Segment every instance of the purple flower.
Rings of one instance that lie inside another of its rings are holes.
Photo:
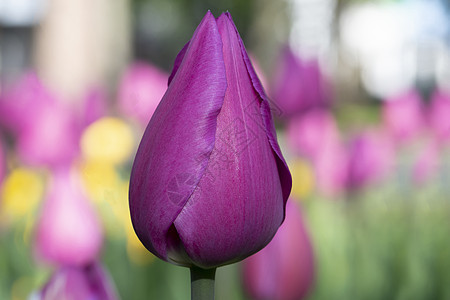
[[[145,131],[132,168],[129,193],[131,217],[135,231],[142,242],[150,251],[162,259],[180,265],[210,268],[239,261],[263,248],[273,237],[284,218],[284,208],[291,189],[291,177],[277,142],[268,102],[229,13],[222,14],[217,20],[209,11],[196,30],[193,36],[176,58],[167,90]]]
[[[275,74],[274,84],[272,88],[274,101],[279,107],[283,114],[288,117],[303,113],[314,108],[321,108],[329,106],[330,98],[330,85],[325,79],[320,68],[318,61],[314,59],[308,60],[301,59],[295,55],[289,47],[285,47],[282,51],[279,64]]]
[[[118,299],[116,290],[106,270],[98,263],[92,263],[88,265],[76,267],[72,266],[68,266],[62,267],[55,272],[43,288],[41,292],[37,294],[37,297],[30,299],[45,300],[76,299],[79,300],[114,300]]]
[[[167,87],[168,74],[149,64],[141,62],[136,62],[128,67],[121,80],[118,98],[119,111],[126,116],[136,120],[141,126],[146,126],[159,103]]]
[[[383,107],[383,121],[391,137],[399,144],[405,143],[417,138],[423,129],[425,120],[424,119],[424,110],[420,96],[416,91],[409,91],[386,100]]]
[[[369,184],[378,182],[391,171],[394,163],[395,156],[394,147],[391,141],[386,135],[381,132],[372,131],[368,131],[359,134],[352,139],[348,148],[348,161],[347,188],[353,190],[361,188]]]
[[[291,300],[303,299],[307,294],[311,288],[314,282],[315,273],[314,266],[314,256],[313,249],[302,216],[300,208],[295,201],[290,200],[287,204],[286,211],[286,219],[271,242],[263,249],[259,252],[243,261],[244,284],[252,299]]]
[[[450,143],[450,95],[442,91],[436,91],[433,96],[429,110],[428,119],[429,125],[437,140],[441,143]]]
[[[50,262],[62,265],[83,265],[95,260],[101,248],[102,242],[102,229],[97,216],[85,197],[82,192],[79,179],[69,168],[62,168],[62,169],[54,171],[48,195],[43,207],[37,226],[36,239],[36,248],[38,256]]]

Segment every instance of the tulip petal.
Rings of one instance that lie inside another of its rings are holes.
[[[141,142],[132,169],[129,195],[131,215],[135,231],[143,244],[152,252],[161,258],[167,260],[173,237],[171,226],[204,174],[215,142],[215,135],[218,115],[222,106],[227,85],[222,50],[222,43],[214,16],[208,12],[195,32],[191,41],[187,47],[182,60],[173,76],[173,80],[148,125]]]
[[[180,51],[175,59],[173,68],[171,73],[168,79],[168,84],[169,86],[173,78],[177,72],[184,58],[186,52],[189,46],[190,42],[189,40],[183,47]]]
[[[240,260],[258,251],[269,242],[282,222],[284,215],[283,195],[274,151],[268,140],[264,120],[260,113],[260,97],[254,87],[241,51],[240,39],[234,25],[227,15],[223,15],[216,20],[222,38],[227,80],[228,85],[223,106],[217,120],[216,142],[208,164],[207,170],[191,197],[174,223],[185,250],[194,265],[204,268],[208,268]],[[254,111],[259,112],[255,116]]]
[[[260,112],[263,118],[265,128],[268,139],[276,158],[278,170],[282,187],[284,203],[286,203],[291,191],[292,185],[292,178],[287,164],[283,156],[280,148],[278,144],[275,128],[273,121],[271,109],[271,105],[269,105],[269,100],[264,91],[264,89],[257,75],[245,48],[244,44],[235,26],[233,26],[236,32],[240,46],[241,51],[247,70],[252,82],[253,87],[258,94],[261,102],[260,107]],[[225,14],[234,25],[231,15],[227,12]]]
[[[233,23],[231,15],[228,12],[224,14],[231,22],[238,38],[239,43],[242,56],[252,83],[255,90],[258,94],[261,102],[260,113],[262,114],[265,128],[269,142],[275,154],[279,174],[283,192],[283,197],[285,204],[289,196],[292,185],[292,180],[290,172],[277,141],[275,129],[270,108],[269,101],[264,91],[264,89],[252,65],[242,40],[239,35],[237,30]]]

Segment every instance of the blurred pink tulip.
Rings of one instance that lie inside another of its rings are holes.
[[[142,62],[137,62],[129,66],[129,67],[125,72],[121,80],[118,98],[118,107],[121,113],[126,116],[136,120],[140,124],[145,127],[148,123],[166,90],[168,85],[168,74],[152,65]]]
[[[14,136],[16,140],[17,151],[22,161],[28,164],[36,166],[47,166],[52,167],[70,162],[79,152],[78,142],[81,130],[80,123],[75,111],[61,102],[45,88],[38,78],[32,72],[26,75],[14,86],[5,92],[4,96],[0,100],[0,123],[8,129]]]
[[[320,109],[316,109],[305,114],[294,118],[290,120],[287,126],[287,142],[293,152],[304,157],[314,161],[326,144],[333,143],[339,140],[339,132],[333,117],[328,111]]]
[[[344,146],[340,140],[329,140],[323,144],[323,148],[319,150],[317,157],[313,162],[315,173],[316,184],[319,192],[327,196],[332,197],[338,196],[344,191],[347,178],[347,154]]]
[[[346,174],[347,159],[344,145],[342,143],[339,131],[331,113],[323,109],[315,109],[302,115],[295,117],[288,121],[287,130],[287,142],[293,152],[310,160],[314,168],[317,185],[318,189],[323,193],[329,196],[334,196],[340,194],[344,189],[347,175]]]
[[[441,143],[446,143],[450,142],[450,94],[443,91],[436,91],[431,100],[428,118],[428,121],[431,129],[435,135],[437,140]]]
[[[35,299],[40,300],[60,300],[64,299],[83,300],[114,300],[118,299],[117,293],[114,285],[109,275],[103,267],[98,263],[93,263],[86,266],[77,267],[69,266],[64,266],[55,272]]]
[[[102,242],[102,229],[98,219],[95,213],[82,192],[80,183],[77,174],[71,173],[70,168],[63,168],[53,172],[52,180],[47,198],[43,206],[39,221],[37,225],[36,240],[36,248],[38,256],[50,262],[68,266],[78,265],[76,266],[84,265],[95,260],[101,248]]]
[[[29,126],[18,135],[17,148],[19,155],[24,162],[31,165],[43,166],[56,166],[64,164],[73,160],[79,154],[79,147],[80,125],[76,118],[75,114],[69,109],[58,103],[54,103],[40,108],[33,117],[33,124]]]
[[[287,203],[285,220],[273,239],[264,249],[243,261],[243,273],[245,286],[252,299],[290,300],[303,299],[308,293],[313,286],[315,274],[314,265],[314,257],[313,248],[302,216],[302,212],[298,204],[291,199]]]
[[[350,190],[358,189],[379,181],[388,175],[394,163],[395,153],[393,145],[390,139],[383,132],[371,131],[367,131],[357,135],[351,140],[348,151],[348,161],[347,188]]]
[[[271,88],[273,100],[279,107],[283,116],[289,117],[306,112],[311,109],[325,107],[329,106],[330,98],[330,84],[325,80],[317,60],[303,60],[298,57],[287,47],[282,51],[273,82],[273,87]]]
[[[419,94],[415,91],[409,91],[392,98],[385,101],[383,108],[383,121],[389,133],[394,140],[400,144],[410,141],[418,136],[424,128],[424,108]]]
[[[413,164],[412,179],[414,184],[424,184],[432,178],[436,174],[438,170],[440,157],[439,156],[439,147],[437,142],[428,141],[422,148],[419,152],[417,159]]]
[[[12,86],[5,88],[4,92],[1,96],[0,101],[0,124],[14,133],[18,133],[33,125],[34,117],[41,107],[50,105],[50,104],[55,102],[54,96],[44,87],[35,73],[31,72],[25,74]]]

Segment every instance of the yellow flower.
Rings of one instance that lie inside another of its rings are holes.
[[[310,195],[314,187],[314,176],[312,170],[310,166],[305,160],[298,159],[288,164],[291,172],[293,183],[291,195],[299,199],[304,199]]]
[[[135,145],[135,141],[131,127],[125,122],[120,119],[111,117],[105,117],[91,124],[83,133],[81,140],[81,149],[84,156],[87,160],[116,164],[122,163],[131,157]]]
[[[121,180],[116,168],[112,165],[107,163],[88,161],[89,162],[84,162],[79,166],[85,188],[89,199],[93,201],[100,215],[108,236],[117,238],[122,237],[124,232],[123,229],[121,212],[126,211],[129,215],[128,208],[128,183]]]
[[[120,182],[119,176],[114,166],[111,164],[95,161],[85,161],[80,166],[80,171],[84,186],[89,197],[91,199],[97,204],[104,202],[113,202],[117,200],[117,188]]]
[[[16,168],[5,179],[1,192],[1,213],[3,217],[14,219],[22,218],[24,216],[34,211],[37,205],[44,195],[44,181],[42,177],[38,172],[25,168]]]

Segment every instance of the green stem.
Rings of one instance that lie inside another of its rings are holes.
[[[216,268],[208,269],[203,269],[195,267],[190,268],[191,280],[191,300],[214,300],[214,290],[215,276]]]

